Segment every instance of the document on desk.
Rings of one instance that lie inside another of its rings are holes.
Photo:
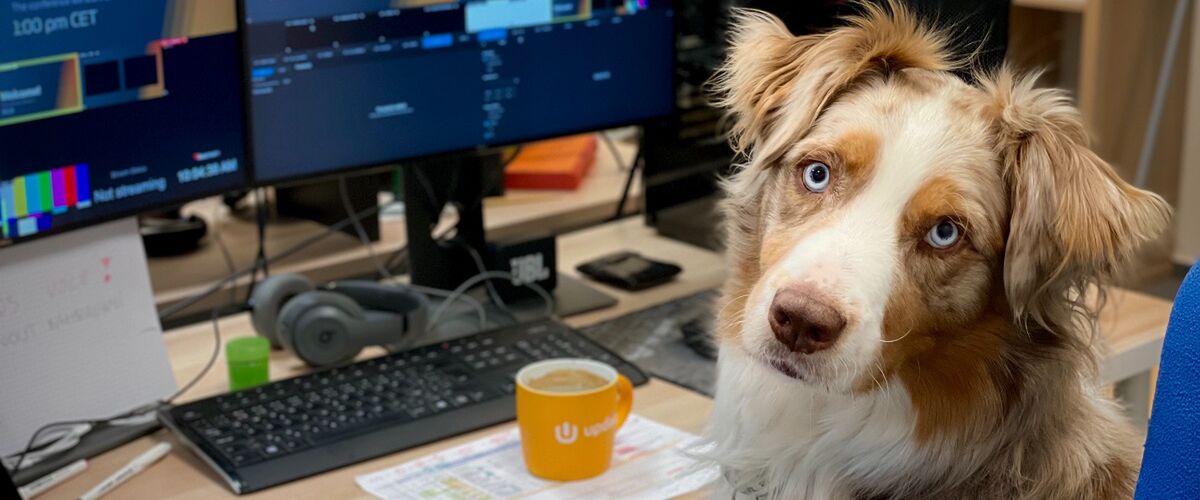
[[[0,454],[6,455],[21,450],[38,427],[53,421],[104,418],[169,395],[176,387],[154,304],[145,255],[135,218],[128,218],[20,244],[0,251],[0,446]]]
[[[563,483],[541,480],[530,475],[524,465],[517,428],[506,430],[487,437],[378,472],[358,476],[356,480],[360,487],[376,497],[391,500],[480,500],[521,499],[544,500],[591,499],[652,500],[675,497],[703,488],[717,478],[717,469],[697,462],[683,452],[699,442],[698,436],[631,414],[617,436],[612,467],[603,475],[587,480]]]

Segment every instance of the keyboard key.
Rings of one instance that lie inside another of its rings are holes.
[[[240,466],[248,465],[262,461],[262,456],[254,452],[246,451],[229,456],[229,460],[235,465]]]

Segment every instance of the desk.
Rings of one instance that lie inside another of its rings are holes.
[[[560,270],[572,274],[577,263],[614,250],[631,248],[650,256],[678,261],[685,269],[676,281],[644,292],[631,293],[604,287],[605,291],[620,299],[617,307],[567,319],[572,326],[583,326],[645,308],[721,284],[725,276],[723,258],[709,251],[656,236],[639,218],[630,219],[564,235],[560,240]],[[1114,291],[1101,322],[1110,353],[1101,370],[1109,377],[1141,376],[1155,365],[1145,354],[1161,347],[1161,339],[1170,307],[1168,302],[1132,292]],[[159,464],[120,487],[116,494],[122,498],[158,498],[205,499],[231,496],[224,483],[189,451],[180,446]],[[332,498],[367,497],[353,481],[356,475],[375,471],[509,427],[509,423],[373,460],[250,495],[251,498]],[[637,389],[634,408],[635,413],[692,432],[701,432],[711,411],[712,400],[659,379]],[[167,333],[165,341],[179,383],[188,381],[201,369],[212,349],[211,324],[198,324]],[[51,491],[46,498],[74,498],[159,440],[175,440],[163,430],[150,437],[143,438],[94,459],[85,473]],[[189,400],[224,392],[228,384],[223,359],[184,399]],[[271,378],[286,378],[306,371],[300,362],[283,353],[272,353]],[[246,314],[224,318],[220,323],[225,339],[253,334]],[[378,355],[381,351],[373,350],[364,357]]]

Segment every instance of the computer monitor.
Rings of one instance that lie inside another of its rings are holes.
[[[268,183],[325,175],[437,154],[521,142],[623,125],[670,113],[673,105],[673,13],[670,0],[244,0],[242,17],[249,88],[249,110],[256,181]]]
[[[234,0],[139,0],[61,1],[13,0],[0,2],[0,246],[44,234],[165,207],[246,185],[249,179],[243,153],[245,145],[242,81]]]

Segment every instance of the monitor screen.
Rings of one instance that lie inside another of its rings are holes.
[[[246,185],[249,176],[244,167],[243,94],[234,0],[0,0],[0,229],[0,245],[46,233],[167,206]]]
[[[669,0],[245,0],[243,14],[252,145],[257,181],[267,183],[326,174],[445,152],[508,144],[632,123],[670,113],[673,108],[673,14]]]

